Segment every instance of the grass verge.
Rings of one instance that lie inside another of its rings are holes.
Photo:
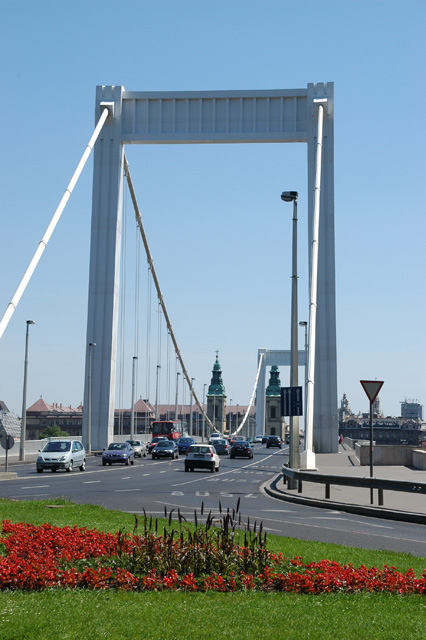
[[[204,640],[212,638],[261,638],[267,634],[277,638],[299,638],[320,640],[332,637],[338,639],[377,640],[407,637],[415,639],[426,637],[426,599],[421,596],[398,596],[390,594],[325,594],[321,596],[254,593],[185,593],[181,592],[141,593],[51,590],[42,592],[4,592],[0,594],[0,640],[75,638],[137,638],[175,640],[202,635]],[[62,500],[40,502],[0,500],[0,519],[37,524],[48,522],[55,526],[75,525],[115,532],[124,526],[131,532],[134,524],[134,516],[91,505],[78,505]],[[325,558],[356,565],[377,566],[392,565],[402,572],[412,567],[418,575],[425,569],[425,559],[405,554],[372,551],[268,535],[268,547],[271,551],[284,553],[287,557],[300,556],[307,562]]]

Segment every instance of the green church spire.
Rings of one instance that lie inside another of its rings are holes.
[[[281,384],[279,374],[279,367],[275,365],[271,367],[269,383],[266,389],[266,396],[281,396]]]
[[[216,352],[216,360],[212,372],[211,384],[209,386],[208,392],[207,396],[225,396],[225,388],[223,384],[221,367],[218,358],[218,352]]]

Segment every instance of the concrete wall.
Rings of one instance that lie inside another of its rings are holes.
[[[417,449],[412,452],[412,466],[416,468],[417,469],[426,470],[426,450],[421,450]]]
[[[378,445],[374,444],[373,449],[373,464],[379,466],[390,466],[392,465],[413,466],[413,452],[417,448],[413,446],[401,445]],[[370,446],[369,442],[357,442],[355,445],[355,452],[361,466],[366,466],[370,464]]]

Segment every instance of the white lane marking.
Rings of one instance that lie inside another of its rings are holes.
[[[247,494],[243,497],[248,498],[252,498],[257,499],[257,496],[251,493],[252,494]]]
[[[83,481],[83,484],[88,484],[99,483],[102,481],[98,480],[94,480],[92,481]]]
[[[123,477],[120,479],[125,480],[130,479],[130,476],[126,476],[128,477]]]
[[[208,491],[197,491],[196,494],[197,497],[206,497],[210,495]]]
[[[149,473],[144,473],[143,475],[144,477],[152,475]]]
[[[44,488],[48,488],[52,485],[35,485],[31,486],[23,486],[19,488],[21,489],[27,489]]]
[[[183,492],[179,491],[175,491],[171,492],[171,495],[174,496],[183,496],[184,494]]]

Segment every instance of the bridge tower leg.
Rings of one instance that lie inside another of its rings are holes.
[[[103,450],[113,438],[118,319],[122,210],[121,211],[123,171],[124,147],[121,140],[121,127],[122,87],[97,87],[95,120],[99,119],[101,102],[114,103],[114,114],[109,117],[103,128],[94,150],[94,170],[92,204],[90,264],[86,350],[86,366],[83,419],[83,443],[87,446],[89,418],[87,406],[91,405],[91,450]],[[88,400],[89,342],[96,346],[92,346],[91,387],[91,403]]]

